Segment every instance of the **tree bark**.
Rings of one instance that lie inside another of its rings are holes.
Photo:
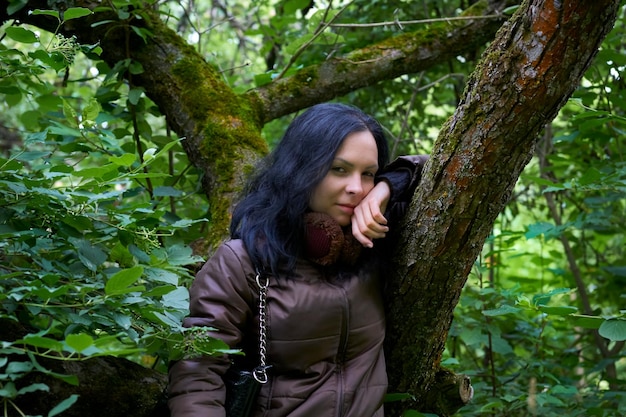
[[[439,366],[454,309],[471,268],[497,216],[506,203],[522,169],[530,159],[537,135],[543,125],[551,120],[576,87],[602,40],[614,24],[619,0],[578,0],[560,1],[536,0],[524,2],[510,22],[504,25],[471,78],[458,109],[442,129],[404,225],[389,291],[389,320],[387,348],[391,392],[410,392],[416,400],[390,408],[392,416],[408,406],[449,416],[454,407],[437,405],[445,395],[436,392]],[[88,17],[69,21],[63,28],[67,35],[76,35],[81,43],[101,43],[103,59],[111,65],[128,58],[142,64],[145,72],[127,77],[131,86],[141,86],[166,116],[169,124],[184,139],[183,145],[191,161],[205,173],[204,189],[211,200],[213,233],[210,241],[217,242],[225,235],[230,205],[247,166],[267,150],[260,136],[261,125],[274,118],[401,74],[421,71],[449,57],[470,51],[492,38],[496,27],[491,21],[477,20],[443,30],[435,25],[429,41],[421,30],[300,71],[295,75],[237,97],[222,81],[219,72],[150,13],[142,20],[119,21],[115,13],[100,12]],[[47,0],[30,0],[17,16],[6,16],[6,8],[0,9],[1,22],[12,18],[55,30],[57,21],[27,14],[28,9],[48,8]],[[153,35],[145,42],[133,34],[129,24],[149,27]],[[72,5],[85,7],[106,6],[110,3],[78,0]],[[458,390],[461,403],[465,403],[467,380],[461,377]],[[491,1],[485,11],[500,10],[507,2]],[[92,23],[109,18],[113,23],[92,27]],[[139,380],[136,387],[147,388]],[[138,411],[134,416],[149,416]]]
[[[447,415],[446,411],[424,403],[435,380],[456,304],[468,275],[498,215],[505,205],[522,170],[532,156],[534,147],[542,127],[553,118],[575,89],[596,53],[601,42],[613,26],[620,1],[608,0],[590,2],[583,0],[562,2],[549,0],[524,1],[512,18],[501,29],[468,82],[464,96],[454,114],[443,126],[404,225],[388,297],[393,302],[390,306],[387,346],[391,392],[410,392],[416,399],[412,405],[422,410]]]

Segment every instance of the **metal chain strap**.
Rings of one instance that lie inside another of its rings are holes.
[[[268,382],[267,368],[270,368],[266,364],[267,334],[267,317],[266,313],[267,297],[267,293],[269,285],[269,276],[262,276],[261,272],[257,269],[256,282],[259,288],[259,349],[260,365],[254,369],[253,374],[255,380],[262,384],[264,384]]]

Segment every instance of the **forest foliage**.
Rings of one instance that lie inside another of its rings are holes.
[[[192,251],[211,217],[200,185],[201,175],[193,166],[154,103],[122,77],[125,72],[140,73],[143,68],[128,59],[111,68],[98,58],[99,45],[81,45],[74,39],[28,27],[7,24],[0,28],[0,231],[0,322],[18,324],[23,332],[14,338],[5,337],[0,348],[0,396],[5,414],[14,415],[16,397],[49,388],[43,384],[22,385],[21,378],[34,372],[51,373],[39,363],[42,358],[76,361],[106,355],[126,357],[150,367],[165,370],[168,361],[187,351],[222,351],[227,348],[214,340],[185,338],[180,323],[187,310],[187,287],[204,255]],[[626,84],[622,75],[626,66],[626,17],[623,11],[576,93],[544,132],[534,157],[517,184],[515,195],[499,218],[463,292],[447,342],[443,365],[472,377],[475,399],[459,413],[465,416],[626,416],[626,313],[626,141]],[[310,1],[286,0],[275,14],[270,0],[228,2],[155,2],[167,23],[216,65],[234,90],[241,92],[337,53],[399,31],[416,20],[454,16],[464,1],[351,2],[329,9],[310,7]],[[394,154],[428,153],[441,125],[454,110],[467,77],[481,54],[477,51],[426,71],[356,91],[340,101],[354,104],[377,117],[387,129]],[[70,9],[61,14],[53,8],[34,12],[58,18],[59,26],[92,13],[85,9]],[[289,121],[288,117],[267,124],[263,132],[271,148]],[[114,0],[119,15],[142,19],[131,1]],[[50,417],[70,407],[77,398],[50,405]],[[333,21],[321,34],[315,31],[321,21]],[[72,385],[78,381],[71,375],[54,375]],[[6,7],[19,9],[24,2],[13,0]],[[138,35],[147,38],[151,35],[136,27]],[[343,27],[340,23],[364,26]]]

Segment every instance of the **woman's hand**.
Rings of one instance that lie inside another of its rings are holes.
[[[385,181],[381,181],[368,193],[354,210],[354,213],[351,219],[352,225],[352,234],[362,245],[369,248],[373,247],[373,240],[385,237],[389,229],[387,226],[387,220],[383,214],[391,195],[391,191],[389,186]]]

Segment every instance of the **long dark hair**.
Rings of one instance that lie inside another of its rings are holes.
[[[356,107],[334,103],[325,103],[311,107],[292,121],[278,145],[261,163],[245,188],[243,198],[234,209],[230,230],[231,237],[242,239],[253,263],[277,273],[281,265],[292,271],[300,252],[304,235],[304,215],[307,211],[312,192],[329,171],[335,155],[345,138],[352,133],[370,130],[375,140],[378,151],[378,164],[380,169],[388,163],[389,152],[385,134],[379,123]]]

